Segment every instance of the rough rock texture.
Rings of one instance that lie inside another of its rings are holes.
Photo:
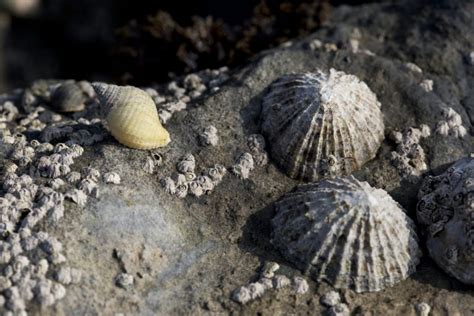
[[[182,200],[169,194],[161,187],[159,180],[173,172],[180,157],[192,152],[196,160],[197,171],[220,163],[229,169],[241,154],[247,151],[247,136],[259,132],[258,121],[261,97],[268,85],[280,76],[289,73],[334,68],[353,74],[365,81],[380,101],[385,119],[385,133],[425,124],[432,128],[443,118],[442,110],[449,106],[461,116],[468,135],[461,139],[450,136],[433,135],[420,141],[426,155],[428,169],[437,174],[443,171],[446,165],[470,153],[474,148],[473,126],[474,118],[474,67],[469,60],[474,41],[472,29],[474,5],[471,1],[446,1],[424,7],[413,2],[406,4],[374,4],[357,7],[341,7],[335,11],[331,22],[305,41],[262,53],[246,66],[232,73],[229,80],[214,95],[199,100],[185,110],[175,113],[166,125],[173,141],[166,147],[156,151],[162,158],[151,174],[142,169],[151,154],[123,147],[110,136],[93,146],[85,146],[84,154],[74,162],[80,166],[96,168],[102,172],[117,172],[122,180],[120,185],[104,186],[98,199],[90,199],[85,209],[68,202],[64,217],[59,224],[45,226],[49,233],[61,241],[67,261],[82,271],[82,283],[69,286],[65,297],[54,305],[40,310],[37,305],[27,306],[28,314],[140,314],[144,315],[206,313],[318,314],[328,310],[319,304],[319,296],[332,289],[328,284],[309,281],[310,290],[304,295],[296,295],[291,287],[272,292],[243,306],[230,299],[233,289],[251,282],[263,260],[271,260],[280,263],[279,273],[291,277],[297,273],[269,244],[272,203],[298,183],[285,176],[273,163],[254,169],[249,180],[227,175],[211,194],[199,198],[189,195]],[[447,275],[425,256],[413,276],[393,287],[379,293],[361,294],[343,290],[342,301],[354,313],[415,315],[415,304],[426,301],[434,314],[471,313],[474,291]],[[397,145],[386,138],[376,157],[354,175],[359,179],[384,189],[414,217],[418,183],[403,181],[388,157]],[[196,135],[211,123],[219,132],[219,144],[202,148]],[[134,277],[133,287],[125,289],[116,286],[115,279],[121,272]],[[433,91],[428,92],[418,85],[424,79],[434,80]],[[419,65],[423,72],[414,72],[403,65],[409,62]],[[311,45],[316,39],[325,45]]]

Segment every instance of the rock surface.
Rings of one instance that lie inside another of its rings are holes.
[[[233,72],[214,94],[194,102],[184,110],[175,113],[165,125],[173,141],[166,147],[152,152],[163,157],[150,173],[143,169],[151,153],[124,148],[110,136],[93,146],[84,146],[85,151],[75,162],[78,166],[96,168],[102,173],[117,172],[122,184],[102,187],[99,198],[89,199],[85,208],[66,201],[64,218],[57,224],[44,224],[48,232],[62,242],[64,255],[72,267],[79,267],[82,272],[81,283],[68,286],[66,296],[54,305],[40,309],[34,304],[27,307],[28,314],[139,314],[143,315],[205,313],[319,314],[327,310],[319,302],[319,296],[331,290],[329,284],[309,282],[311,290],[305,295],[296,294],[291,287],[271,292],[245,305],[230,300],[233,289],[252,281],[263,261],[277,261],[281,266],[279,273],[291,277],[297,273],[270,244],[270,220],[273,216],[272,203],[299,182],[288,178],[273,163],[252,169],[247,180],[228,173],[210,194],[199,197],[188,195],[182,200],[168,193],[160,186],[160,179],[176,172],[176,163],[187,154],[195,156],[196,174],[216,164],[222,164],[229,170],[241,155],[248,151],[247,136],[260,132],[258,120],[262,95],[269,84],[283,74],[333,68],[355,75],[367,83],[382,105],[386,134],[425,124],[433,129],[443,117],[443,110],[450,106],[460,115],[467,134],[462,138],[435,134],[421,140],[429,172],[439,174],[452,162],[474,151],[474,67],[469,60],[474,41],[472,29],[474,5],[471,1],[445,1],[426,7],[415,4],[378,4],[337,8],[329,24],[309,38],[286,47],[267,51],[254,58],[247,66]],[[443,272],[425,255],[414,276],[380,293],[356,294],[350,291],[342,292],[342,301],[354,313],[415,315],[415,303],[425,302],[431,306],[432,313],[472,313],[474,291]],[[359,179],[386,190],[415,218],[416,195],[420,179],[407,182],[390,162],[390,152],[396,150],[396,144],[386,138],[374,159],[353,175]],[[211,123],[219,132],[219,142],[214,146],[202,147],[197,136]],[[134,277],[133,287],[125,289],[115,286],[115,279],[121,272]],[[427,91],[418,85],[425,79],[434,80],[433,91]],[[415,63],[423,72],[414,71],[406,63]],[[323,45],[319,49],[314,40],[319,40]]]

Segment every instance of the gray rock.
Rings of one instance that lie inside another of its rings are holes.
[[[199,197],[182,194],[183,199],[167,193],[160,185],[159,180],[174,173],[180,157],[191,152],[196,160],[196,174],[217,164],[230,169],[239,155],[249,150],[246,143],[249,135],[260,133],[259,118],[262,95],[270,83],[284,74],[334,68],[355,75],[367,84],[381,103],[386,135],[393,130],[403,130],[425,124],[434,129],[439,121],[444,119],[442,110],[449,106],[460,115],[467,134],[462,138],[434,134],[419,142],[425,153],[428,173],[469,154],[474,148],[472,123],[474,119],[474,69],[467,58],[473,49],[472,14],[474,5],[471,1],[444,0],[427,7],[413,1],[400,4],[376,3],[358,6],[342,6],[334,10],[328,24],[307,38],[293,41],[293,45],[269,50],[256,56],[245,66],[230,73],[230,80],[219,84],[215,93],[204,92],[197,103],[191,99],[185,110],[173,113],[166,126],[173,140],[167,147],[157,150],[163,157],[161,165],[143,168],[150,153],[125,148],[108,136],[93,145],[84,145],[84,154],[76,159],[72,172],[89,166],[98,169],[102,174],[114,168],[122,177],[122,184],[105,186],[97,199],[91,197],[83,209],[66,200],[64,216],[55,226],[45,223],[40,224],[63,244],[64,254],[71,265],[85,271],[81,283],[67,287],[66,296],[52,309],[45,307],[44,313],[81,314],[140,314],[144,315],[206,313],[203,302],[214,301],[225,313],[264,314],[273,311],[290,314],[302,313],[321,314],[326,308],[303,299],[295,299],[293,290],[268,290],[258,302],[244,305],[228,302],[235,284],[248,284],[262,260],[277,260],[284,274],[290,269],[276,253],[271,253],[268,242],[269,222],[273,215],[269,205],[300,182],[286,177],[272,161],[271,154],[267,167],[253,169],[250,178],[243,180],[233,176],[225,177],[211,194]],[[460,286],[426,259],[421,272],[383,293],[355,295],[351,303],[375,314],[413,314],[413,305],[406,302],[411,297],[432,304],[432,313],[449,313],[470,314],[474,301],[474,291]],[[414,217],[417,183],[405,183],[387,156],[396,149],[396,145],[386,138],[375,157],[354,174],[357,178],[384,189]],[[142,279],[136,279],[132,295],[117,288],[111,280],[121,271],[111,254],[113,248],[123,249],[130,253],[134,276],[140,274]],[[211,124],[219,131],[219,146],[200,147],[196,134]],[[8,160],[7,153],[15,138],[1,131],[0,164]],[[350,43],[354,28],[359,28],[360,36],[356,54]],[[433,90],[426,92],[419,84],[425,79],[434,80]],[[416,64],[423,70],[422,74],[405,69],[404,64],[409,62]],[[90,121],[97,117],[92,106],[82,114]],[[307,45],[315,39],[321,40],[321,48],[309,49]],[[17,172],[25,172],[20,165]],[[44,302],[51,301],[48,294]]]

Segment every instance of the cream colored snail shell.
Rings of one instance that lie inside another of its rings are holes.
[[[159,120],[158,113],[155,104],[149,95],[141,89],[130,86],[120,86],[101,83],[93,83],[92,85],[98,97],[101,104],[101,108],[111,133],[120,143],[126,146],[137,149],[149,149],[166,146],[170,141],[169,133],[164,129]]]

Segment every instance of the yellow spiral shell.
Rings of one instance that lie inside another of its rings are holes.
[[[122,144],[129,147],[137,149],[151,149],[166,146],[170,141],[170,137],[168,131],[164,129],[160,122],[155,104],[149,95],[141,89],[130,86],[119,86],[102,83],[94,83],[92,84],[101,104],[102,111],[107,122],[111,134]]]

